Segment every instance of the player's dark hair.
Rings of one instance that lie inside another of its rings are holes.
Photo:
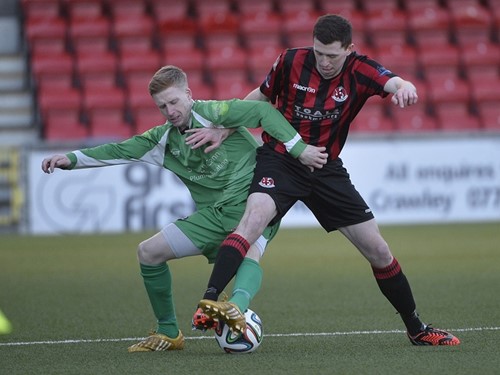
[[[339,41],[343,48],[347,48],[352,42],[352,25],[348,20],[338,15],[330,14],[325,14],[327,15],[320,16],[316,22],[313,31],[313,37],[317,39],[320,42],[326,45]]]
[[[183,70],[175,66],[169,65],[161,68],[155,73],[150,81],[148,88],[150,95],[154,95],[165,90],[166,89],[173,86],[182,87],[187,87],[187,76]]]

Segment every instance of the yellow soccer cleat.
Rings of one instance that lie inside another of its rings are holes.
[[[0,334],[8,334],[12,332],[12,326],[10,322],[2,312],[0,309]]]
[[[199,302],[199,306],[205,314],[215,320],[222,321],[226,323],[232,332],[237,333],[244,333],[246,326],[246,322],[245,317],[234,303],[228,302],[208,300],[204,299]]]
[[[129,353],[138,352],[166,351],[169,350],[182,350],[184,347],[184,336],[180,330],[178,336],[175,338],[171,338],[165,335],[159,333],[153,332],[148,337],[141,341],[129,347],[128,350]]]

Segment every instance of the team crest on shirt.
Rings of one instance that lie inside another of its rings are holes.
[[[332,98],[333,99],[337,102],[343,102],[348,98],[348,94],[346,90],[343,86],[337,86],[339,87],[335,88]]]
[[[274,179],[270,177],[264,177],[260,180],[259,184],[261,187],[268,188],[275,188]]]

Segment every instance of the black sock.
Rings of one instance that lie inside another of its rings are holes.
[[[373,268],[375,278],[380,289],[383,294],[395,308],[400,315],[409,333],[412,335],[421,330],[423,325],[416,312],[416,306],[408,280],[402,271],[398,261],[394,258],[392,263],[388,266],[382,269]]]
[[[217,300],[219,295],[235,275],[247,252],[250,246],[248,242],[242,237],[236,234],[231,234],[222,243],[216,258],[216,260],[209,280],[207,289],[204,295],[203,299]]]

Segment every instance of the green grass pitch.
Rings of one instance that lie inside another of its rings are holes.
[[[139,272],[135,251],[137,244],[152,233],[88,236],[37,237],[2,235],[0,239],[0,307],[13,324],[13,333],[0,337],[0,374],[216,374],[423,374],[500,374],[500,223],[472,224],[405,226],[383,226],[381,230],[411,283],[419,311],[423,320],[440,328],[452,330],[463,342],[459,347],[414,347],[407,340],[401,320],[379,291],[366,261],[339,233],[326,234],[322,229],[282,229],[269,248],[262,262],[264,277],[262,289],[251,305],[263,321],[265,335],[262,345],[254,354],[229,356],[220,350],[211,334],[190,331],[190,320],[198,301],[202,296],[211,268],[201,256],[171,262],[177,313],[181,329],[187,337],[185,351],[128,354],[126,350],[137,338],[146,335],[155,324]]]

